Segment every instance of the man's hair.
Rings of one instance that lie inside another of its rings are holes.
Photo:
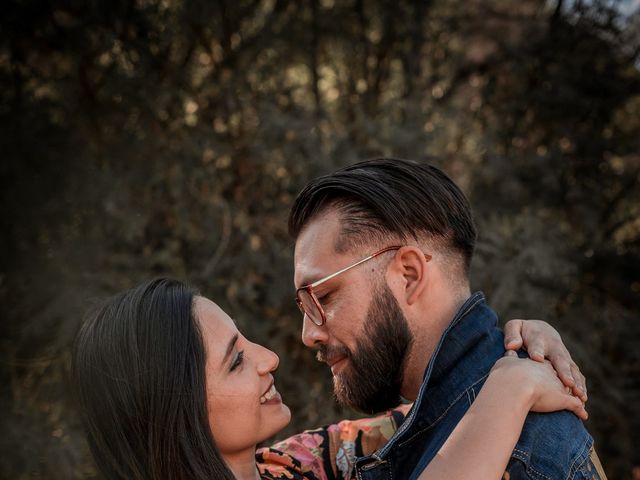
[[[319,214],[335,208],[341,216],[341,234],[335,247],[337,251],[348,251],[354,247],[387,241],[389,237],[406,242],[412,239],[418,241],[427,240],[447,253],[460,255],[464,263],[464,272],[468,272],[475,245],[477,234],[468,200],[458,186],[443,172],[435,166],[412,161],[389,158],[378,158],[357,163],[313,180],[300,192],[291,209],[288,223],[290,235],[296,240],[306,224]]]

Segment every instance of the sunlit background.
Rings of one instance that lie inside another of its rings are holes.
[[[502,317],[545,318],[558,328],[589,380],[589,428],[610,479],[640,479],[640,322],[640,6],[638,1],[446,0],[291,0],[33,1],[5,0],[0,3],[0,170],[1,174],[0,315],[0,478],[86,478],[96,476],[69,392],[68,375],[71,343],[89,303],[153,276],[168,275],[189,280],[228,311],[250,338],[276,350],[282,359],[277,383],[295,418],[283,436],[355,414],[334,406],[329,373],[299,341],[301,318],[293,301],[292,244],[286,233],[287,209],[308,179],[367,157],[386,155],[433,162],[452,175],[470,197],[481,233],[473,270],[473,287],[484,291]]]

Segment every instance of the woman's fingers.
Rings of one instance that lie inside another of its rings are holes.
[[[567,410],[572,411],[576,415],[583,420],[588,420],[588,412],[586,411],[584,403],[577,397],[568,394],[566,395],[567,403]]]
[[[521,349],[523,344],[522,333],[523,320],[519,319],[514,319],[509,321],[505,324],[504,331],[504,339],[505,349],[515,351]]]
[[[585,403],[588,399],[586,383],[586,378],[582,374],[576,364],[572,362],[570,367],[571,369],[572,375],[575,380],[575,384],[573,387],[573,393],[580,398]]]
[[[544,342],[540,337],[536,337],[530,341],[527,350],[529,357],[533,360],[539,362],[543,362],[545,359],[545,354],[548,353]]]
[[[559,356],[555,355],[549,358],[552,365],[556,371],[560,379],[565,386],[572,388],[577,385],[573,371],[572,366],[572,362],[568,361],[565,356]]]
[[[521,333],[525,343],[530,343],[528,349],[529,357],[534,360],[542,362],[545,357],[549,359],[564,385],[572,388],[573,394],[579,398],[582,402],[586,402],[588,398],[586,386],[586,380],[573,360],[565,345],[552,327],[544,322],[540,321],[529,321],[522,324]]]
[[[509,366],[521,367],[529,376],[529,380],[535,387],[535,397],[532,407],[532,411],[541,412],[550,412],[560,410],[569,410],[583,420],[587,419],[588,415],[585,409],[584,402],[578,397],[573,395],[573,389],[562,382],[551,362],[547,360],[541,363],[522,359],[520,364],[517,360]]]
[[[545,356],[552,352],[547,347],[547,341],[554,339],[557,333],[552,327],[545,322],[538,320],[534,320],[512,319],[505,324],[504,332],[505,334],[505,348],[508,350],[518,350],[522,348],[527,350],[529,357],[537,361],[542,362]]]

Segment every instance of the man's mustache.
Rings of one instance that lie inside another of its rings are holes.
[[[343,357],[350,358],[352,355],[349,349],[343,346],[335,346],[321,345],[318,347],[318,351],[316,355],[316,359],[321,362],[327,363],[331,363],[335,359]]]

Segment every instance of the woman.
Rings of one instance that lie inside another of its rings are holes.
[[[290,413],[276,389],[272,374],[278,366],[278,357],[271,351],[244,338],[227,315],[214,303],[177,281],[158,279],[129,290],[108,301],[85,322],[78,336],[74,352],[73,377],[91,449],[99,469],[107,479],[187,479],[326,478],[334,473],[348,475],[349,455],[372,452],[388,439],[408,407],[403,407],[379,417],[340,424],[296,436],[269,449],[256,450],[256,445],[280,431],[290,421]],[[582,418],[587,418],[582,402],[568,393],[551,368],[543,363],[505,357],[497,363],[477,399],[436,458],[423,474],[424,479],[453,478],[473,472],[475,478],[499,478],[514,446],[528,411],[548,411],[569,409]],[[468,451],[473,460],[487,465],[485,477],[478,476],[477,464],[466,467],[448,458],[459,458]],[[320,437],[317,442],[305,442],[313,435]],[[497,434],[501,439],[499,443],[493,441]]]

